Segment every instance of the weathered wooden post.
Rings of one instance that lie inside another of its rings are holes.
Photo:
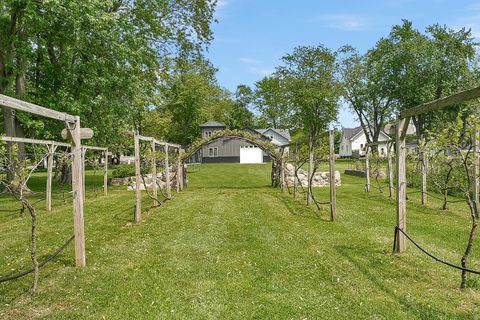
[[[83,198],[84,200],[83,192],[82,177],[83,173],[82,166],[83,168],[82,160],[81,131],[80,117],[75,115],[75,122],[68,124],[74,128],[70,128],[70,134],[72,142],[71,152],[72,150],[72,187],[73,201],[74,223],[75,247],[75,254],[76,266],[81,267],[86,266],[85,247],[84,220],[83,211]]]
[[[480,162],[479,164],[480,158],[480,131],[476,131],[473,138],[474,144],[473,142],[474,150],[473,148],[474,154],[474,180],[473,189],[475,205],[476,205],[478,210],[480,205],[479,201],[480,185]]]
[[[151,166],[152,184],[153,182],[152,188],[152,192],[154,200],[153,201],[153,205],[155,206],[159,204],[158,197],[157,173],[156,162],[156,143],[155,139],[151,139],[151,152],[152,156],[151,163],[152,168]]]
[[[293,171],[294,177],[293,196],[296,197],[298,190],[298,179],[296,174],[297,170],[297,165],[295,165],[294,168],[294,173]]]
[[[335,163],[334,140],[334,131],[332,128],[329,132],[330,155],[329,156],[330,190],[330,201],[331,217],[331,221],[334,221],[336,218],[336,190],[335,167]]]
[[[427,190],[427,177],[428,163],[428,159],[426,150],[425,149],[422,153],[421,171],[421,192],[422,196],[421,200],[423,206],[427,204],[427,195],[428,197]]]
[[[181,169],[180,170],[181,162],[180,153],[180,149],[178,146],[177,150],[177,154],[176,169],[176,193],[179,193],[180,191],[180,179],[181,179],[180,175]]]
[[[54,154],[56,150],[57,146],[53,142],[51,145],[47,145],[48,154],[47,163],[47,175],[46,196],[46,209],[47,211],[51,211],[52,207],[52,180],[53,162]]]
[[[182,159],[183,157],[184,150],[180,148],[179,150],[180,168],[179,166],[180,180],[179,178],[180,191],[182,191],[184,187],[184,163]]]
[[[366,192],[370,192],[371,187],[370,174],[370,167],[369,163],[370,151],[370,146],[366,145],[365,164],[366,168],[365,172],[366,178],[366,184],[365,188]]]
[[[108,147],[104,152],[104,162],[105,160],[104,167],[104,195],[107,196],[108,192]]]
[[[391,154],[392,150],[391,151],[392,145],[389,143],[387,143],[387,160],[388,164],[387,166],[389,181],[389,197],[392,198],[394,194],[395,190],[394,185],[393,171],[392,156]]]
[[[140,186],[142,182],[141,175],[140,152],[140,143],[137,130],[136,132],[135,130],[134,137],[134,145],[135,159],[136,193],[136,198],[134,218],[135,223],[140,223],[141,221],[141,191]]]
[[[169,151],[168,143],[166,143],[164,144],[165,156],[165,168],[166,186],[166,190],[167,198],[170,199],[171,197],[171,192],[170,177],[169,160],[168,149]]]
[[[406,147],[405,134],[409,122],[409,118],[402,118],[399,116],[397,117],[396,134],[396,183],[397,191],[396,196],[397,204],[396,208],[397,218],[397,227],[406,232],[406,183],[407,185],[406,176]],[[401,232],[397,232],[397,242],[395,247],[398,254],[406,250],[406,236]]]
[[[83,199],[85,202],[86,192],[85,182],[86,178],[85,161],[86,149],[85,147],[81,147],[81,151],[82,157],[81,159],[82,163],[82,181],[83,195]]]

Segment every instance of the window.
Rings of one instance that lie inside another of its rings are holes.
[[[218,157],[218,148],[216,147],[209,147],[208,152],[208,156],[211,157]]]
[[[361,151],[362,150],[364,150],[364,147],[362,143],[360,146]]]
[[[381,150],[381,154],[384,155],[384,148],[382,146]]]
[[[211,136],[212,132],[213,131],[205,131],[204,133],[204,137],[208,138],[209,137]]]
[[[342,144],[341,148],[342,152],[344,150],[344,146]]]

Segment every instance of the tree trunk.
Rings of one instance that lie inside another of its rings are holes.
[[[67,164],[63,164],[61,170],[60,184],[71,184],[72,182],[72,170],[71,166]]]

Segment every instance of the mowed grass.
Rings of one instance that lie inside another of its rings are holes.
[[[478,276],[472,275],[467,290],[459,290],[460,272],[432,260],[410,245],[406,254],[391,255],[395,217],[394,201],[375,190],[368,194],[363,191],[363,179],[342,175],[343,185],[338,188],[338,221],[330,223],[327,207],[321,211],[304,205],[304,201],[270,187],[270,165],[217,164],[201,166],[201,170],[189,173],[190,187],[159,208],[143,214],[143,222],[138,225],[132,224],[134,193],[113,187],[107,197],[88,192],[85,209],[87,268],[74,267],[73,245],[41,270],[38,295],[30,295],[32,276],[0,284],[0,319],[320,319],[472,319],[479,315],[480,287]],[[440,203],[433,201],[426,207],[421,207],[418,194],[413,194],[408,202],[408,232],[431,251],[452,262],[459,263],[468,235],[470,220],[464,204],[452,204],[449,212],[439,211]],[[0,275],[7,275],[29,267],[29,216],[1,212],[0,217]],[[53,212],[43,212],[44,202],[39,202],[39,255],[43,258],[52,252],[72,234],[72,208],[56,198]],[[480,245],[476,239],[470,267],[480,270]],[[44,183],[44,175],[34,176],[32,189],[40,191]],[[319,201],[328,201],[328,189],[315,189]],[[3,196],[0,209],[11,207],[11,201]],[[144,208],[152,202],[144,195]],[[96,186],[101,186],[101,175],[96,178]]]

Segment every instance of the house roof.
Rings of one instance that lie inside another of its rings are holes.
[[[357,126],[359,127],[351,128],[343,128],[344,137],[348,140],[351,140],[358,136],[361,133],[363,133],[363,130],[361,126]],[[380,130],[380,133],[384,135],[388,138],[390,138],[387,132],[384,131],[386,130]]]
[[[226,128],[226,125],[217,121],[211,120],[203,124],[199,125],[199,127],[219,127]]]
[[[345,139],[350,140],[359,133],[362,132],[362,127],[360,126],[353,128],[344,128],[343,130]]]
[[[255,129],[257,132],[263,135],[269,130],[271,130],[275,132],[289,141],[291,140],[291,138],[290,133],[288,129],[266,128],[268,129]]]

